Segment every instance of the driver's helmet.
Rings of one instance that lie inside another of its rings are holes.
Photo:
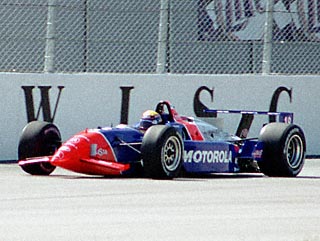
[[[161,115],[157,112],[152,110],[148,110],[143,113],[139,123],[139,129],[142,131],[146,131],[150,126],[160,124],[162,121]]]

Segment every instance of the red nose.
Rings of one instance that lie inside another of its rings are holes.
[[[51,160],[52,164],[63,168],[72,171],[80,173],[96,175],[119,175],[130,168],[130,164],[122,164],[118,163],[114,154],[111,146],[106,138],[102,133],[97,130],[86,130],[76,135],[63,144],[58,150],[55,154]]]
[[[81,159],[88,158],[90,153],[90,139],[87,137],[83,135],[76,135],[63,144],[57,151],[51,160],[51,161],[53,165],[61,167],[65,169],[77,172],[84,173],[84,168],[81,163]]]

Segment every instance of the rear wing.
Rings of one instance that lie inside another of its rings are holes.
[[[269,122],[275,122],[292,123],[293,121],[293,113],[291,112],[278,112],[262,111],[240,110],[223,110],[212,109],[208,109],[204,110],[205,113],[222,114],[241,114],[242,116],[235,135],[241,138],[246,138],[250,128],[255,115],[265,115],[269,116]]]
[[[293,113],[291,112],[279,112],[261,111],[242,110],[223,110],[211,109],[207,109],[203,111],[206,113],[227,114],[233,114],[252,115],[264,115],[273,116],[277,118],[278,118],[278,120],[272,121],[269,122],[277,122],[292,123],[293,121]]]

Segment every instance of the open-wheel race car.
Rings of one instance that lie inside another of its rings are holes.
[[[304,164],[306,149],[306,143],[304,133],[300,127],[292,123],[293,114],[288,112],[276,112],[225,110],[204,110],[208,113],[238,113],[250,118],[254,115],[267,115],[275,117],[276,121],[264,124],[258,136],[249,138],[243,133],[249,130],[251,121],[240,121],[239,127],[242,126],[237,135],[228,134],[219,128],[200,119],[179,115],[169,101],[160,101],[156,106],[155,111],[147,111],[136,126],[130,126],[121,124],[115,127],[102,127],[91,129],[86,129],[78,133],[63,143],[61,137],[59,129],[52,123],[37,121],[30,122],[25,127],[20,138],[18,149],[19,164],[24,171],[33,175],[49,175],[57,167],[80,173],[92,175],[112,176],[116,175],[139,176],[161,179],[169,179],[184,174],[260,172],[268,176],[294,177],[299,174]]]

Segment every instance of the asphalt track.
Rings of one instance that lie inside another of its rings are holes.
[[[297,178],[270,178],[259,174],[251,175],[213,175],[209,177],[181,178],[169,181],[137,178],[105,178],[81,175],[58,169],[50,177],[31,176],[22,172],[16,164],[0,164],[0,240],[6,241],[19,240],[23,241],[52,240],[87,240],[144,240],[148,241],[159,240],[185,241],[218,240],[283,240],[316,241],[320,240],[320,160],[307,160],[303,170]]]

